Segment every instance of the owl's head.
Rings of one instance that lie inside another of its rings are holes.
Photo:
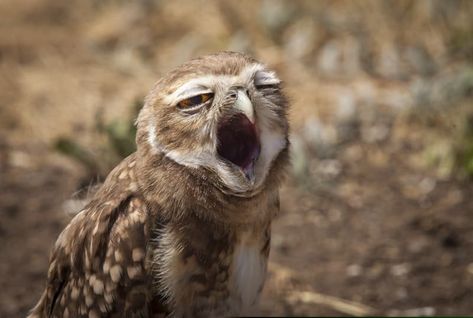
[[[239,195],[249,195],[258,191],[264,184],[272,170],[274,163],[282,151],[287,150],[288,142],[287,101],[281,89],[281,82],[274,72],[262,64],[243,54],[230,52],[224,52],[195,59],[177,68],[158,81],[146,100],[138,119],[138,148],[143,147],[150,148],[153,155],[163,155],[174,162],[191,169],[204,169],[217,176],[224,191]]]

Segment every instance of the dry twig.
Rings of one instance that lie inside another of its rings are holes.
[[[290,301],[297,301],[305,303],[310,303],[327,306],[339,312],[354,316],[365,316],[374,314],[376,311],[374,308],[358,303],[341,299],[339,298],[309,291],[295,291],[290,293],[288,297]]]

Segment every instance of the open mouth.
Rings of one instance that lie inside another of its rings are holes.
[[[255,163],[259,156],[261,147],[256,126],[243,114],[236,114],[229,118],[222,121],[219,126],[217,134],[218,142],[217,151],[220,157],[229,161],[240,168],[244,173],[248,180],[252,180],[254,177],[254,169]]]

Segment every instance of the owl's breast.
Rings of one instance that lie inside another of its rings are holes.
[[[267,267],[267,253],[266,249],[269,248],[269,236],[262,234],[268,231],[264,231],[257,234],[248,232],[241,235],[235,246],[231,268],[231,275],[230,284],[234,285],[233,291],[233,295],[237,300],[243,313],[247,313],[254,308],[257,303],[264,284]]]
[[[154,250],[153,272],[156,276],[156,285],[166,299],[176,317],[186,316],[219,317],[223,316],[251,314],[255,308],[265,279],[269,246],[269,224],[243,232],[238,231],[231,233],[220,230],[221,234],[217,234],[218,229],[208,229],[204,231],[205,227],[194,220],[183,229],[178,230],[170,228],[162,229],[158,247]]]

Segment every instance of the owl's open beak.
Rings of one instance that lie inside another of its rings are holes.
[[[255,118],[253,105],[246,92],[242,91],[243,90],[238,90],[237,93],[237,98],[234,105],[234,108],[240,111],[244,114],[245,114],[249,121],[253,124],[255,123]]]
[[[253,182],[255,177],[255,163],[259,157],[261,148],[258,131],[255,122],[254,112],[252,104],[247,95],[240,91],[237,101],[235,102],[235,106],[240,112],[228,118],[222,120],[219,125],[217,134],[218,142],[217,152],[222,158],[227,160],[239,167],[250,182]]]

